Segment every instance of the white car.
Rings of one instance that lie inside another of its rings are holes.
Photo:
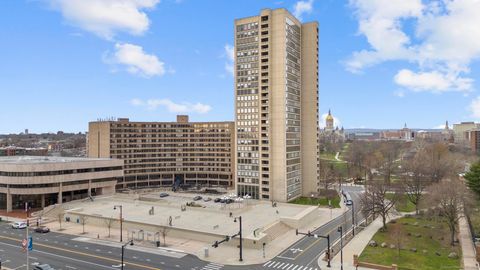
[[[11,225],[13,229],[25,229],[27,227],[27,223],[25,222],[15,222]]]

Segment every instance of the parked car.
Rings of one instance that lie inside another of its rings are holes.
[[[203,201],[206,202],[213,200],[209,197],[208,198],[204,198]]]
[[[162,192],[162,194],[161,192],[159,196],[162,198],[167,197],[170,195],[167,193]]]
[[[50,232],[50,229],[48,227],[44,226],[40,226],[35,228],[35,232],[40,233],[46,233]]]
[[[229,198],[229,200],[228,198],[225,202],[226,204],[230,204],[234,202],[234,200]]]
[[[32,269],[37,270],[56,270],[49,265],[47,264],[41,264],[43,265],[38,265],[34,266],[34,268]]]
[[[200,196],[196,196],[192,199],[195,201],[201,200],[203,198]]]
[[[221,198],[216,198],[215,197],[214,202],[217,203],[221,202]]]
[[[10,226],[14,229],[25,229],[27,227],[27,223],[22,221],[18,221],[20,222],[15,222]]]

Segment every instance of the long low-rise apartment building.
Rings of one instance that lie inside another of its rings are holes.
[[[87,146],[88,156],[92,158],[112,158],[124,160],[124,181],[117,184],[117,189],[168,186],[210,186],[233,187],[234,171],[234,122],[190,122],[187,115],[179,115],[176,122],[133,122],[126,118],[120,118],[115,121],[98,121],[89,123],[89,129]]]
[[[115,193],[115,186],[118,180],[123,178],[123,161],[109,158],[96,159],[88,158],[75,158],[42,156],[14,156],[10,157],[0,157],[0,210],[5,210],[8,212],[15,210],[25,209],[25,203],[28,202],[28,206],[33,209],[43,208],[50,205],[88,197],[98,195],[107,195]]]

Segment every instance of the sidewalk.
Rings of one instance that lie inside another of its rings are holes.
[[[343,269],[368,269],[366,268],[355,268],[353,264],[353,255],[360,255],[368,244],[376,232],[383,226],[382,222],[381,217],[378,217],[363,230],[359,233],[347,244],[343,248]],[[340,269],[341,261],[341,257],[339,252],[331,261],[331,269]],[[324,255],[319,257],[318,262],[320,269],[327,269],[327,262],[323,260]],[[401,216],[394,216],[391,218],[387,220],[389,220],[397,218]]]
[[[463,262],[464,270],[476,270],[480,269],[478,264],[476,260],[476,256],[475,249],[472,239],[472,237],[468,223],[466,218],[462,217],[459,221],[459,240],[461,245],[463,258]]]

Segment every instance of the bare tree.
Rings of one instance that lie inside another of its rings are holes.
[[[419,214],[419,209],[420,203],[423,198],[426,189],[432,182],[426,170],[427,164],[425,155],[426,154],[422,151],[416,153],[413,159],[404,162],[403,167],[403,172],[402,183],[405,194],[407,198],[411,203],[415,205],[416,214]]]
[[[61,210],[57,213],[57,220],[59,223],[59,230],[61,231],[63,230],[62,225],[63,219],[65,215],[65,213],[63,209],[59,209]]]
[[[87,216],[83,215],[79,217],[80,222],[82,226],[82,234],[83,234],[87,233],[85,231],[85,226],[89,218]]]
[[[168,233],[170,230],[170,228],[166,226],[163,226],[160,232],[162,236],[163,240],[164,246],[167,246],[166,241],[166,237]]]
[[[111,236],[111,229],[114,223],[115,223],[115,219],[111,217],[109,218],[107,218],[103,220],[106,227],[107,227],[108,231],[108,238],[112,237]]]
[[[323,180],[325,190],[328,190],[330,187],[335,181],[335,169],[333,163],[327,161],[322,159],[320,159],[320,174],[321,180]]]
[[[472,195],[462,182],[458,180],[452,180],[446,179],[438,183],[430,185],[427,190],[426,201],[425,199],[426,206],[435,207],[436,212],[447,224],[450,230],[451,236],[451,245],[454,246],[455,242],[455,234],[456,236],[458,222],[460,218],[465,217],[465,211],[469,209],[473,205]]]
[[[365,193],[361,196],[361,200],[362,210],[365,216],[372,215],[381,215],[383,224],[383,229],[386,230],[387,228],[387,217],[389,216],[390,212],[400,198],[400,193],[396,191],[391,192],[392,186],[384,181],[380,181],[372,181],[366,186]],[[393,196],[386,196],[390,193]]]

